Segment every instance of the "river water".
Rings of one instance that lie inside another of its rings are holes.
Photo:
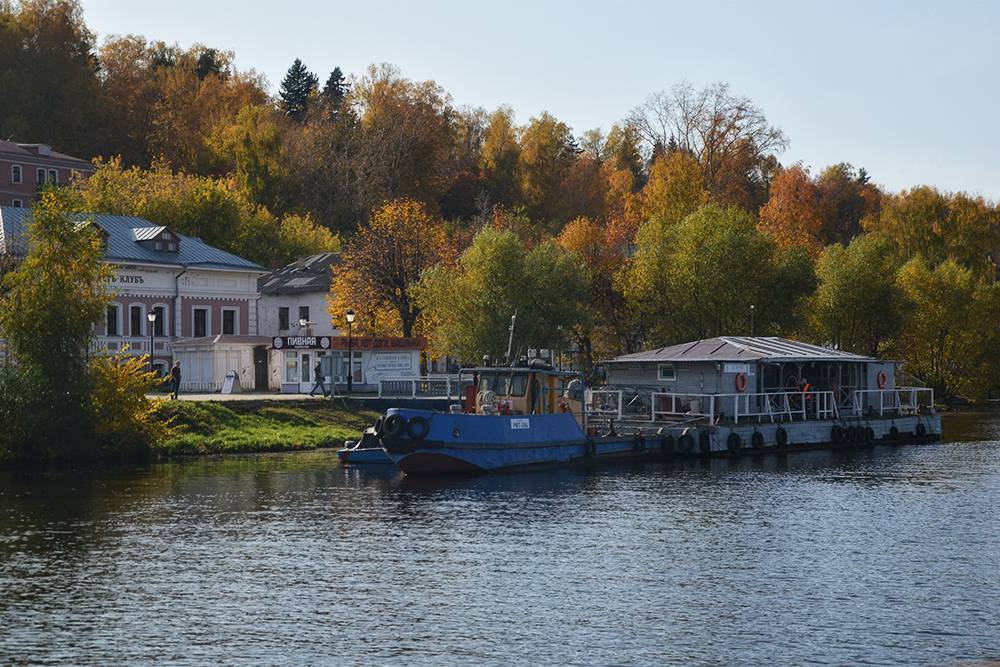
[[[417,482],[393,473],[338,468],[332,452],[194,460],[126,471],[0,476],[0,664],[271,664],[676,664],[732,665],[873,664],[914,665],[968,664],[1000,658],[1000,417],[967,416],[945,419],[946,444],[677,464],[657,463]]]

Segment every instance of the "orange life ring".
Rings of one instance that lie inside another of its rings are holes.
[[[884,389],[887,384],[887,375],[885,371],[880,371],[877,376],[877,384],[880,389]]]
[[[742,393],[746,390],[748,382],[747,376],[743,372],[736,374],[735,381],[735,387],[737,391]]]

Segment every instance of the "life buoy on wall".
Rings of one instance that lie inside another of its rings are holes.
[[[748,381],[746,374],[741,372],[736,375],[735,380],[735,387],[737,391],[741,393],[745,391],[747,387]]]
[[[887,375],[885,371],[880,371],[877,376],[877,384],[879,389],[885,389],[888,379]]]

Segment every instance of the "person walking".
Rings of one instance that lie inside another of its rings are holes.
[[[174,400],[178,399],[178,394],[181,381],[181,373],[180,362],[176,361],[170,371],[170,384],[172,396]]]
[[[322,392],[324,397],[328,396],[328,392],[325,386],[324,379],[322,372],[322,365],[320,361],[317,361],[313,369],[314,377],[314,383],[309,393],[310,397],[314,396],[314,392],[319,388]]]

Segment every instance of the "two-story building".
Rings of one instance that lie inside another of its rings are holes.
[[[80,214],[72,216],[83,224],[95,224],[104,239],[104,260],[113,267],[108,286],[113,298],[103,321],[97,324],[95,353],[125,352],[135,355],[151,355],[154,368],[164,374],[175,359],[181,362],[185,391],[215,391],[221,388],[226,372],[237,371],[241,388],[256,388],[258,375],[266,386],[266,349],[270,339],[257,337],[257,279],[266,271],[254,263],[141,218],[108,215]],[[21,256],[27,252],[27,225],[30,219],[30,208],[0,207],[0,253]]]
[[[351,382],[352,390],[358,392],[377,391],[381,378],[419,377],[421,366],[421,352],[426,346],[424,339],[395,337],[347,336],[345,315],[340,313],[335,323],[329,311],[328,300],[332,278],[331,270],[339,260],[339,256],[331,252],[303,258],[261,277],[258,284],[260,295],[260,332],[271,337],[269,387],[273,390],[289,393],[309,392],[314,382],[314,366],[319,362],[327,389],[333,384],[341,393],[346,389],[348,373],[352,373]]]
[[[86,178],[95,172],[95,166],[84,160],[55,151],[45,144],[27,144],[0,140],[0,206],[27,207],[33,202],[42,186],[49,182],[59,185],[65,185],[78,178]]]

